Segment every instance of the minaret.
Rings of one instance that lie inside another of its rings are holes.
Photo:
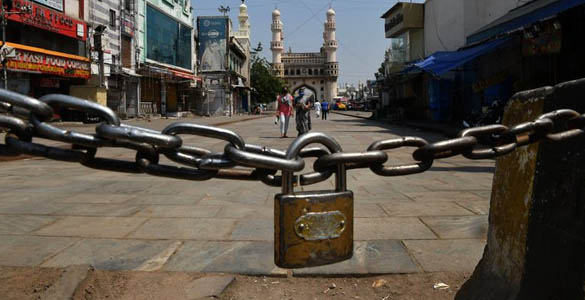
[[[242,0],[242,3],[239,8],[239,17],[238,15],[239,22],[238,33],[238,37],[245,40],[245,42],[249,44],[250,34],[250,25],[248,20],[248,16],[247,7],[244,2],[244,0]]]
[[[335,11],[330,7],[326,14],[327,16],[326,22],[324,24],[324,31],[323,36],[324,40],[323,47],[326,53],[326,75],[330,77],[330,79],[326,81],[325,98],[330,101],[337,96],[337,90],[338,64],[336,56],[336,51],[338,47],[338,44],[336,40],[335,33],[336,26],[335,23]]]
[[[271,49],[273,53],[272,70],[274,75],[278,77],[284,77],[284,67],[282,63],[282,53],[284,49],[282,38],[282,31],[283,25],[280,19],[280,11],[276,8],[272,13],[272,21],[271,28],[272,34]]]

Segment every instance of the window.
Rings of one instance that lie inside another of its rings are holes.
[[[133,1],[134,0],[124,0],[124,8],[128,11],[132,11]]]
[[[108,29],[115,30],[116,26],[116,12],[114,10],[110,9],[109,14],[110,18],[109,21],[110,28]]]
[[[300,75],[300,71],[298,68],[296,71],[296,75]]]
[[[324,84],[324,80],[321,80],[320,83],[323,84]],[[321,74],[323,74],[323,70],[321,70]]]
[[[313,74],[312,69],[309,69],[308,72],[309,75],[312,75]]]
[[[178,22],[149,5],[147,7],[147,28],[146,37],[148,41],[146,50],[147,58],[160,62],[173,65],[187,69],[191,69],[191,34],[192,28]]]
[[[322,87],[319,89],[322,91],[324,91],[324,88]]]
[[[284,73],[285,75],[289,75],[288,69],[285,69]]]

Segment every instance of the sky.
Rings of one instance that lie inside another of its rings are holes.
[[[380,17],[398,1],[391,0],[246,0],[251,28],[251,43],[253,47],[257,47],[258,42],[262,42],[263,50],[260,55],[272,63],[272,52],[270,51],[272,12],[276,5],[280,11],[283,24],[285,52],[291,47],[293,52],[318,52],[323,43],[323,24],[326,19],[326,12],[330,4],[336,13],[336,36],[339,46],[337,53],[340,71],[337,84],[341,87],[347,83],[357,86],[358,82],[365,83],[366,80],[375,79],[374,74],[380,66],[383,60],[385,50],[390,46],[390,40],[384,37],[384,20]],[[238,25],[238,17],[241,0],[192,0],[193,11],[195,16],[209,16],[222,15],[218,10],[220,5],[231,7],[229,14],[235,29]]]

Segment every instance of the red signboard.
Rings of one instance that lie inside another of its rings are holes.
[[[81,78],[88,79],[91,75],[91,69],[89,59],[52,51],[11,43],[7,43],[8,46],[15,48],[16,57],[7,59],[7,69],[12,70],[26,71],[35,73],[50,74],[66,77]]]
[[[23,23],[70,37],[85,41],[87,37],[87,26],[85,22],[72,18],[62,13],[56,11],[33,3],[33,2],[22,0],[13,0],[13,12],[21,11],[21,7],[29,6],[33,8],[31,13],[8,14],[7,19],[17,22]]]

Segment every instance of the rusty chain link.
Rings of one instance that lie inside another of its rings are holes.
[[[12,156],[24,154],[69,162],[77,162],[90,168],[129,173],[144,173],[157,176],[199,181],[215,178],[223,179],[260,181],[270,186],[282,186],[282,181],[291,179],[301,185],[313,184],[329,179],[335,171],[366,168],[381,176],[399,176],[424,172],[432,167],[434,160],[461,155],[470,159],[486,159],[498,157],[513,152],[516,148],[543,141],[558,142],[585,135],[585,115],[569,109],[563,109],[543,114],[533,121],[518,124],[510,128],[503,125],[489,125],[462,130],[457,138],[430,143],[420,137],[405,137],[382,140],[373,143],[363,152],[344,152],[334,139],[323,133],[313,133],[301,139],[297,138],[286,151],[245,143],[244,139],[235,132],[222,128],[183,122],[173,123],[160,131],[123,124],[111,109],[92,102],[70,96],[53,94],[36,99],[0,88],[0,128],[7,129],[4,144],[0,143],[0,156]],[[53,115],[52,105],[99,116],[102,121],[95,129],[95,134],[90,134],[61,129],[48,124]],[[185,145],[180,135],[195,135],[227,141],[223,152],[216,153],[196,145]],[[416,147],[411,156],[416,161],[410,164],[386,166],[388,154],[384,151],[403,147]],[[106,147],[126,148],[136,152],[134,161],[97,157],[98,150]],[[41,138],[72,144],[70,149],[49,146],[33,142],[33,138]],[[300,175],[291,175],[305,168],[305,158],[315,157],[313,165],[314,172]],[[170,160],[183,166],[160,164],[159,159],[161,154]],[[305,147],[309,144],[320,144],[326,147]],[[490,143],[479,143],[487,139]],[[284,175],[276,175],[279,170]]]

